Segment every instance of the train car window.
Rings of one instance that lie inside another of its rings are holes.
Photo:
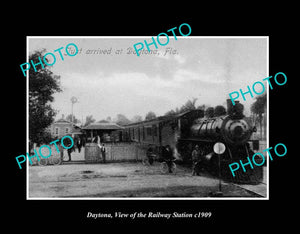
[[[143,125],[142,130],[142,135],[144,141],[145,139],[145,129]]]
[[[152,125],[153,132],[153,136],[157,136],[157,127],[154,123],[154,125]]]
[[[152,136],[152,128],[150,127],[146,127],[146,130],[147,136]]]
[[[137,136],[138,142],[142,141],[141,140],[140,128],[138,126],[137,131],[138,138]]]

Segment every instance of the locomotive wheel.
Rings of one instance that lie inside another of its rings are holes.
[[[142,164],[145,166],[150,166],[149,160],[146,158],[145,157],[142,161]]]
[[[38,164],[42,166],[46,166],[48,164],[48,160],[44,158],[41,158],[38,163]]]
[[[161,172],[164,174],[170,173],[169,172],[169,168],[166,162],[162,162],[160,168]],[[170,167],[172,173],[176,173],[177,166],[176,165],[174,162],[172,162],[171,167],[171,169]]]
[[[61,160],[60,157],[53,157],[52,160],[53,165],[57,165],[61,164]]]
[[[171,169],[172,173],[176,173],[177,166],[176,165],[173,161],[171,167]]]
[[[168,166],[166,162],[162,162],[160,166],[160,171],[164,174],[166,174],[168,171]]]

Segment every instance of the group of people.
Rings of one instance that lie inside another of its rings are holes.
[[[200,172],[201,164],[203,161],[204,153],[197,144],[192,152],[192,156],[191,154],[193,164],[192,169],[192,176],[196,175],[200,175]],[[170,173],[172,173],[171,167],[172,165],[172,163],[175,159],[172,149],[171,149],[170,145],[167,145],[162,147],[161,155],[163,160],[167,163],[169,170]],[[152,165],[156,156],[153,148],[150,144],[146,152],[146,155],[148,159],[150,165]]]
[[[205,151],[200,149],[199,145],[195,145],[191,155],[193,165],[192,168],[192,176],[201,174],[200,173],[200,169],[203,163],[204,152]],[[168,165],[169,173],[172,173],[171,167],[174,160],[176,159],[170,146],[171,145],[164,145],[161,150],[161,154],[162,158],[166,163]],[[77,148],[79,153],[81,152],[82,147],[84,147],[85,143],[85,141],[79,137],[78,138],[74,138],[74,143],[72,147],[68,149],[67,150],[69,161],[73,160],[72,159],[72,152],[75,152],[75,148]],[[100,152],[102,157],[102,162],[106,164],[106,151],[105,144],[100,142],[100,138],[101,137],[97,136],[92,139],[92,142],[97,143],[98,147],[100,148]],[[148,159],[149,164],[152,165],[156,156],[155,150],[154,149],[152,145],[149,145],[147,150],[146,152],[146,156]],[[67,147],[71,146],[72,142],[69,138],[66,138],[64,145]],[[64,149],[60,150],[61,154],[61,158],[63,158],[63,150]]]
[[[72,147],[68,149],[67,150],[69,160],[67,161],[71,161],[72,160],[71,157],[71,153],[74,152],[75,152],[75,147],[77,148],[79,153],[81,152],[81,148],[84,147],[84,143],[82,139],[80,138],[75,138],[74,141],[74,143]],[[68,137],[66,141],[66,146],[69,147],[70,147],[72,143],[70,139]],[[63,157],[63,152],[61,152],[61,157]]]
[[[167,164],[169,173],[172,173],[172,167],[171,169],[172,163],[175,158],[174,156],[171,148],[170,145],[167,145],[162,147],[162,158]],[[156,155],[152,146],[150,145],[149,144],[147,151],[146,150],[146,155],[148,159],[149,164],[152,165],[156,156]]]
[[[80,138],[75,138],[73,147],[72,147],[68,149],[67,150],[69,160],[67,161],[71,161],[72,159],[72,152],[75,152],[75,147],[77,148],[79,153],[81,152],[81,148],[85,145],[83,140]],[[106,163],[106,151],[105,144],[100,145],[100,141],[98,141],[98,146],[100,149],[101,154],[103,162],[104,163]],[[71,146],[71,142],[68,138],[66,141],[66,145],[67,147]],[[63,157],[62,153],[61,156],[62,157]],[[96,140],[95,142],[97,142]]]

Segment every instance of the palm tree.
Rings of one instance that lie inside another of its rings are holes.
[[[251,112],[255,114],[259,122],[260,128],[260,138],[262,138],[262,134],[263,130],[262,129],[262,125],[263,115],[265,111],[266,101],[267,101],[266,97],[267,97],[266,93],[257,97],[256,96],[256,100],[251,106]]]

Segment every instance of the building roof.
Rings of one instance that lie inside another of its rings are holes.
[[[70,123],[71,125],[71,122],[62,118],[60,119],[59,119],[53,123]]]
[[[125,125],[125,127],[137,125],[149,123],[158,122],[168,121],[173,120],[177,118],[180,118],[187,114],[202,112],[203,112],[203,110],[197,109],[195,110],[191,110],[179,113],[172,115],[164,116],[160,116],[150,120],[146,120],[139,122],[132,123]]]
[[[98,123],[92,123],[87,126],[82,128],[82,129],[87,130],[117,130],[122,129],[124,128],[115,123],[106,123],[100,122],[102,123],[96,122]]]
[[[73,123],[69,121],[62,118],[60,120],[59,118],[56,122],[55,120],[53,124],[60,124],[62,123],[67,124],[65,123],[73,125],[74,128],[82,128],[76,124]]]

